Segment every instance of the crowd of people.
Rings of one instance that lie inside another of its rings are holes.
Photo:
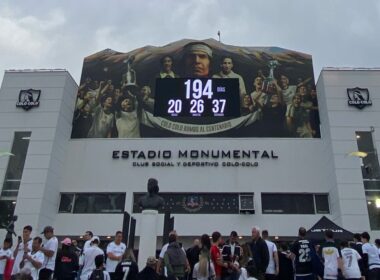
[[[305,228],[301,227],[298,232],[298,238],[292,243],[276,243],[269,240],[268,230],[261,231],[259,227],[252,227],[252,241],[240,245],[237,231],[232,231],[228,239],[224,242],[221,234],[215,230],[210,237],[207,233],[194,240],[194,245],[186,250],[179,241],[176,231],[169,232],[169,242],[162,247],[158,257],[150,256],[146,261],[146,266],[139,270],[132,248],[128,248],[122,241],[123,235],[121,231],[117,231],[113,241],[108,243],[105,250],[100,247],[101,240],[90,231],[85,232],[83,246],[79,247],[77,241],[67,237],[59,242],[51,226],[44,227],[43,238],[37,236],[32,239],[32,226],[25,226],[12,252],[12,238],[6,238],[0,252],[0,279],[57,280],[154,280],[158,279],[177,280],[276,280],[357,279],[380,280],[380,240],[376,238],[375,245],[370,243],[369,233],[355,234],[352,241],[341,241],[339,245],[335,242],[333,230],[325,230],[325,242],[317,242],[307,239]]]
[[[241,111],[241,115],[253,115],[247,126],[246,134],[252,136],[279,137],[319,137],[319,121],[317,95],[314,86],[309,83],[312,78],[299,78],[291,84],[288,76],[282,72],[274,77],[266,77],[260,69],[255,76],[252,87],[247,87],[243,77],[235,72],[233,58],[229,56],[222,57],[220,63],[220,70],[212,75],[211,62],[213,58],[213,51],[209,45],[199,43],[191,43],[184,47],[184,72],[181,76],[175,70],[173,57],[169,55],[163,56],[160,61],[162,70],[154,77],[161,79],[182,77],[237,79],[239,83],[239,95]],[[89,77],[79,86],[72,134],[72,138],[141,138],[140,132],[141,108],[153,112],[155,93],[151,90],[155,85],[148,85],[138,86],[136,74],[128,62],[128,71],[122,75],[120,84],[117,80],[110,79],[98,81]],[[250,93],[246,88],[253,88]]]

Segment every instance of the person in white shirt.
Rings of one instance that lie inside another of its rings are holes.
[[[248,278],[248,276],[246,268],[242,267],[240,269],[240,273],[239,280],[247,280]]]
[[[12,239],[10,238],[6,238],[3,243],[3,248],[0,249],[0,279],[2,280],[3,278],[5,267],[8,260],[12,258],[12,252],[11,248],[12,244]]]
[[[375,242],[375,244],[377,248],[379,253],[379,258],[380,256],[380,239],[376,239]]]
[[[55,268],[55,263],[58,247],[58,240],[54,235],[54,231],[53,227],[49,226],[46,226],[43,231],[42,234],[44,234],[45,239],[46,239],[43,245],[40,250],[45,255],[45,259],[42,267],[40,271],[39,278],[41,280],[50,280]]]
[[[265,241],[267,245],[269,253],[269,263],[265,273],[265,277],[267,280],[276,279],[276,277],[279,273],[279,261],[277,249],[276,245],[272,242],[268,240],[269,234],[267,230],[263,230],[262,233],[262,237]]]
[[[296,85],[289,85],[289,78],[285,75],[281,75],[280,79],[281,87],[282,95],[285,103],[288,105],[292,104],[293,97],[296,95],[297,89],[298,87],[302,85],[306,85],[311,79],[312,78],[309,78],[305,80],[300,82]]]
[[[338,277],[338,269],[342,269],[342,262],[340,252],[336,245],[334,240],[333,237],[333,231],[328,229],[325,233],[326,242],[321,246],[322,257],[324,262],[324,275],[323,279],[337,279]]]
[[[173,72],[173,57],[172,57],[169,55],[164,55],[160,60],[161,66],[161,70],[157,76],[155,77],[160,78],[179,78],[179,76]]]
[[[115,237],[114,241],[109,243],[106,250],[107,255],[106,270],[110,275],[112,280],[115,278],[114,275],[117,264],[122,260],[124,254],[126,249],[126,245],[122,242],[122,233],[121,231],[117,231],[115,235]]]
[[[84,251],[84,262],[82,272],[80,278],[82,280],[88,280],[89,277],[94,269],[96,268],[95,261],[96,256],[101,255],[104,257],[104,252],[98,247],[100,243],[100,240],[98,236],[94,236],[91,240],[92,246]]]
[[[23,228],[23,230],[22,237],[18,235],[18,242],[16,247],[13,253],[13,258],[15,259],[11,274],[14,275],[19,273],[20,271],[20,264],[22,260],[23,256],[25,252],[30,252],[32,249],[32,243],[33,241],[31,237],[32,230],[32,226],[28,225]]]
[[[358,262],[361,258],[360,254],[354,249],[350,248],[348,248],[348,241],[344,241],[340,244],[341,248],[341,252],[343,263],[343,274],[346,280],[347,279],[360,279],[361,277],[361,273]]]
[[[36,237],[33,239],[32,246],[32,251],[30,252],[25,252],[23,256],[23,259],[21,263],[21,266],[23,266],[23,269],[30,269],[33,280],[37,280],[42,278],[40,276],[39,278],[39,273],[42,266],[44,262],[45,258],[44,254],[41,250],[42,239],[40,237]]]
[[[361,235],[361,240],[363,244],[362,248],[363,254],[363,261],[366,271],[367,269],[367,274],[365,279],[370,280],[379,280],[380,278],[380,259],[379,255],[378,250],[375,245],[369,243],[370,237],[370,236],[367,232],[363,232]]]
[[[83,249],[83,252],[87,249],[91,247],[91,241],[93,237],[93,233],[90,231],[86,231],[84,235],[84,239],[85,241]]]
[[[214,279],[215,277],[215,271],[214,266],[212,262],[208,257],[206,254],[200,254],[199,257],[199,262],[196,263],[193,270],[192,279],[195,280],[203,280]]]
[[[258,273],[258,272],[255,265],[248,265],[247,268],[246,267],[248,277],[247,280],[258,280],[258,279],[254,277],[257,277]]]
[[[115,114],[117,133],[118,131],[118,138],[140,138],[140,130],[139,125],[140,125],[138,117],[137,108],[137,104],[134,97],[130,95],[128,90],[128,94],[120,98],[120,106],[118,112],[117,110]]]
[[[80,250],[79,261],[79,267],[78,276],[80,276],[82,271],[84,260],[84,251],[91,247],[91,240],[93,236],[93,235],[92,231],[86,231],[84,235],[83,234],[83,238],[85,241],[84,245],[81,251]]]

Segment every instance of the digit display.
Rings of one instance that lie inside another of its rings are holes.
[[[154,116],[163,117],[240,117],[240,110],[239,83],[238,79],[205,79],[183,78],[178,78],[174,79],[156,79],[156,100],[154,108]]]

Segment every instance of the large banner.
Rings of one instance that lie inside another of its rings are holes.
[[[166,137],[266,137],[307,138],[320,137],[318,105],[311,56],[307,54],[275,47],[242,47],[226,45],[212,39],[198,41],[185,39],[160,47],[147,46],[127,53],[122,53],[107,49],[85,58],[80,85],[78,92],[73,123],[72,138],[131,138]]]

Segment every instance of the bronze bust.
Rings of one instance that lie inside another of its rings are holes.
[[[144,210],[149,209],[153,210],[157,210],[163,206],[164,204],[164,199],[160,196],[158,195],[159,189],[158,182],[155,178],[151,178],[148,180],[147,187],[148,193],[142,197],[140,198],[138,203],[140,207]]]

